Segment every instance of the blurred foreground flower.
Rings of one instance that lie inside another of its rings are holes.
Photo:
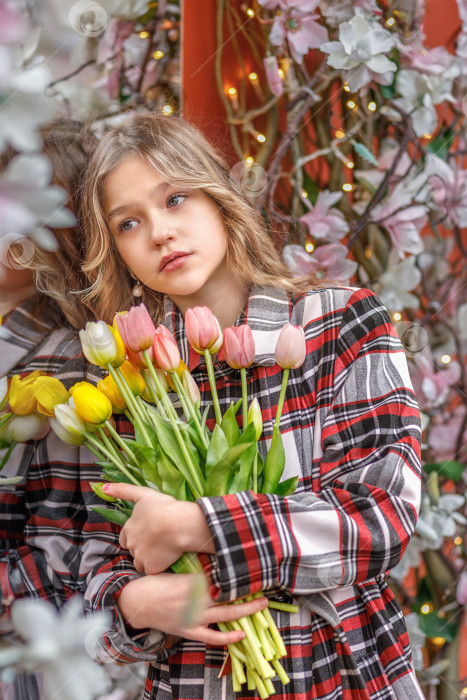
[[[98,694],[106,692],[109,688],[109,680],[103,669],[92,658],[98,639],[111,625],[111,615],[105,611],[82,617],[82,599],[78,595],[66,603],[60,613],[49,603],[43,600],[24,599],[15,601],[11,610],[11,617],[14,630],[25,643],[0,650],[0,669],[12,665],[17,671],[40,672],[42,676],[42,700],[92,700]]]

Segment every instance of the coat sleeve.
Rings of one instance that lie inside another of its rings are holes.
[[[210,582],[211,597],[220,600],[230,600],[261,590],[279,589],[294,594],[308,594],[366,581],[391,569],[400,559],[414,530],[420,499],[420,419],[403,349],[385,308],[372,292],[362,289],[352,293],[343,310],[333,341],[328,339],[326,354],[329,358],[329,342],[334,346],[334,358],[331,380],[323,374],[317,380],[324,387],[320,404],[313,429],[313,491],[301,483],[296,494],[285,498],[248,492],[199,500],[215,542],[216,556],[203,555],[203,563]],[[309,327],[304,323],[306,336],[311,348],[317,346]]]

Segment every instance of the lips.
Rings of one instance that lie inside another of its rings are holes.
[[[183,259],[188,257],[192,254],[184,251],[175,251],[167,255],[162,258],[159,268],[159,272],[161,272],[167,267],[172,267],[171,265],[174,261],[179,260],[181,265]]]

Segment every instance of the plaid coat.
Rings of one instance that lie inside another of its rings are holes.
[[[275,613],[289,655],[283,664],[292,682],[284,687],[276,681],[277,698],[284,700],[410,700],[423,698],[412,669],[409,642],[403,616],[385,580],[386,572],[399,561],[414,530],[420,499],[420,432],[419,413],[401,344],[380,300],[369,290],[339,287],[315,290],[293,298],[281,290],[254,288],[238,323],[249,322],[255,338],[256,358],[248,373],[249,398],[259,397],[265,426],[261,446],[264,457],[271,439],[282,375],[274,360],[274,349],[281,327],[287,322],[304,325],[308,353],[302,368],[291,371],[280,425],[287,459],[283,479],[296,475],[300,477],[295,495],[284,498],[247,492],[223,497],[199,499],[216,546],[216,556],[201,556],[213,599],[228,601],[259,590],[300,604],[297,614]],[[103,638],[100,656],[124,661],[151,660],[145,698],[156,700],[234,699],[229,678],[217,678],[226,650],[183,640],[170,644],[164,634],[152,631],[129,640],[115,604],[122,587],[136,574],[127,553],[109,559],[96,571],[87,592],[88,608],[109,608],[115,613],[115,629]],[[211,401],[205,366],[187,344],[182,316],[176,307],[167,301],[165,323],[176,337],[183,358],[199,385],[204,406]],[[223,409],[241,397],[240,375],[222,362],[215,366],[220,403]],[[254,693],[244,690],[237,698],[255,697]]]

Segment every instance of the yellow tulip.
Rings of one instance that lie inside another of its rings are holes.
[[[9,390],[8,399],[11,411],[17,415],[28,415],[36,412],[37,402],[33,389],[33,385],[38,377],[46,376],[45,373],[39,370],[35,370],[29,374],[22,380],[18,374],[12,377]]]
[[[72,396],[73,404],[79,416],[87,423],[95,425],[100,425],[110,418],[112,411],[112,405],[110,401],[97,387],[86,382],[79,382],[69,389]]]
[[[122,373],[131,392],[135,396],[139,396],[144,392],[145,386],[145,382],[140,370],[135,367],[131,362],[125,361],[119,368]]]
[[[70,397],[69,393],[61,382],[56,377],[44,376],[36,379],[33,385],[33,393],[37,400],[37,411],[47,416],[54,417],[54,409],[56,405],[66,403]]]
[[[181,359],[178,367],[176,371],[179,378],[182,379],[185,371],[189,372],[187,365],[182,361]],[[170,375],[167,375],[168,382],[170,387],[173,391],[176,391],[176,389],[172,379]]]
[[[112,405],[113,413],[122,413],[127,409],[127,405],[116,384],[111,375],[108,375],[105,379],[101,380],[97,384],[97,389],[103,393],[108,398]]]
[[[152,391],[160,400],[161,396],[159,392],[149,371],[146,371],[146,384],[145,389],[142,395],[143,400],[144,398],[148,403],[153,403],[153,395],[151,392],[150,387],[152,387]],[[154,368],[164,392],[167,393],[169,389],[169,384],[167,374],[162,370]]]
[[[119,332],[118,329],[115,318],[112,326],[108,326],[113,335],[117,345],[117,353],[114,360],[110,364],[115,367],[120,367],[126,358],[126,348]]]

